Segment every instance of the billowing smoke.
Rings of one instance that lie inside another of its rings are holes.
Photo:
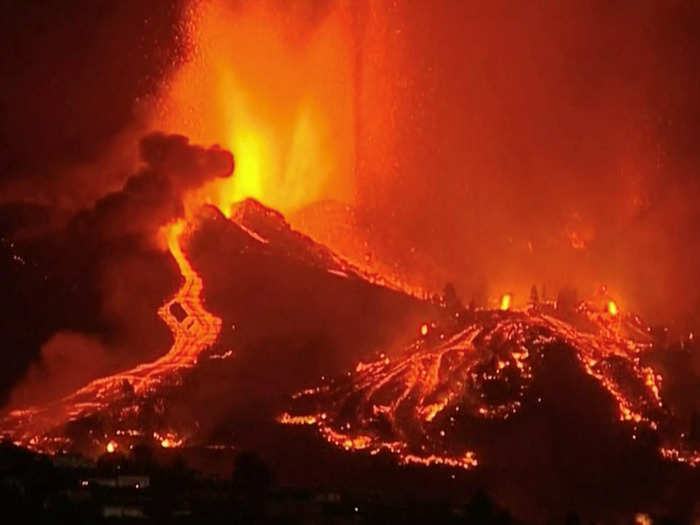
[[[33,305],[15,329],[37,330],[40,335],[31,345],[25,344],[14,350],[26,366],[38,357],[14,392],[11,401],[15,403],[40,401],[62,394],[88,379],[132,365],[160,354],[169,346],[170,332],[157,316],[157,308],[178,288],[180,276],[171,257],[157,241],[158,230],[163,226],[186,215],[185,200],[188,193],[215,179],[231,176],[233,169],[233,155],[217,146],[207,148],[191,145],[186,137],[155,133],[142,138],[139,151],[144,166],[128,179],[121,190],[102,197],[90,208],[77,213],[62,230],[41,237],[26,239],[15,247],[27,254],[26,266],[34,266],[25,281],[18,280],[14,294],[24,296]],[[45,288],[38,291],[33,281],[42,281],[40,271],[45,271]],[[19,304],[19,298],[9,295],[6,304]]]
[[[188,144],[189,140],[183,136],[154,133],[142,139],[140,145],[141,158],[145,165],[143,169],[128,179],[120,191],[108,194],[97,201],[93,208],[79,213],[69,227],[82,233],[92,232],[102,239],[136,235],[151,238],[160,227],[176,219],[184,217],[185,209],[183,198],[188,192],[202,186],[210,180],[228,177],[233,173],[233,155],[217,146],[208,149]]]

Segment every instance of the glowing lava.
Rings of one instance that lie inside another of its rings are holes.
[[[323,198],[350,199],[353,194],[354,138],[353,63],[353,44],[349,20],[352,10],[342,5],[332,5],[313,21],[294,9],[272,9],[266,4],[251,2],[236,3],[216,0],[205,2],[192,2],[183,22],[192,52],[165,85],[157,113],[153,115],[152,127],[181,133],[200,143],[218,143],[237,154],[236,177],[216,181],[201,190],[194,200],[214,204],[227,216],[232,203],[251,197],[284,213],[292,211]]]
[[[358,364],[355,371],[293,396],[293,411],[277,418],[280,423],[314,425],[326,440],[346,450],[362,450],[374,454],[384,450],[396,455],[401,463],[439,464],[470,469],[480,462],[478,449],[470,440],[489,420],[504,421],[518,417],[521,413],[539,409],[540,394],[529,394],[550,352],[571,351],[582,371],[594,378],[606,392],[617,411],[618,420],[628,426],[633,440],[641,430],[657,434],[662,448],[658,451],[662,457],[695,466],[700,463],[700,455],[669,422],[672,416],[661,397],[662,376],[642,363],[642,357],[651,347],[645,328],[636,316],[617,316],[613,319],[587,303],[581,303],[568,321],[561,319],[553,303],[540,304],[525,311],[464,311],[462,324],[449,328],[437,325],[426,335],[415,340],[402,354],[390,360],[382,356],[375,362]],[[622,332],[638,334],[635,338],[623,336]]]
[[[10,412],[0,426],[3,433],[9,434],[16,444],[47,452],[54,452],[65,448],[70,444],[68,439],[61,435],[60,430],[66,423],[87,417],[107,408],[121,407],[120,414],[131,415],[139,412],[138,401],[146,397],[167,381],[172,380],[174,374],[193,367],[201,353],[215,342],[221,330],[221,319],[207,311],[202,302],[203,282],[190,263],[181,246],[188,222],[179,220],[163,228],[169,250],[176,262],[184,281],[177,293],[159,309],[158,314],[170,329],[173,335],[173,344],[167,353],[155,361],[139,365],[130,370],[95,380],[74,393],[47,405]],[[182,443],[182,439],[166,436],[160,440],[162,446],[176,446]],[[139,431],[126,430],[116,431],[118,435],[141,435]],[[115,450],[119,443],[111,439],[107,445],[107,452]],[[184,316],[180,321],[174,313],[175,308],[180,312],[184,312]]]

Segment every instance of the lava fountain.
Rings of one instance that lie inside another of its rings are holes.
[[[285,214],[322,198],[351,199],[354,156],[354,113],[353,86],[353,55],[350,19],[353,10],[337,5],[325,10],[286,7],[271,9],[265,4],[237,5],[216,1],[193,3],[185,17],[186,37],[191,44],[191,54],[165,84],[158,109],[152,117],[152,127],[184,134],[199,143],[217,143],[235,153],[238,160],[235,177],[212,183],[196,196],[199,201],[213,203],[227,216],[232,203],[251,197]]]

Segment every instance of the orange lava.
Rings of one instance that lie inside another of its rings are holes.
[[[458,421],[505,420],[518,416],[525,404],[536,406],[542,401],[528,393],[546,352],[557,351],[552,343],[562,344],[573,350],[582,370],[596,380],[609,394],[617,409],[619,421],[629,426],[633,440],[641,426],[657,434],[662,445],[659,452],[662,457],[694,467],[700,465],[700,451],[695,450],[666,423],[668,412],[662,396],[662,376],[649,366],[643,365],[643,356],[651,347],[647,329],[636,316],[601,311],[592,304],[584,302],[577,307],[576,319],[569,322],[559,317],[553,302],[522,311],[502,309],[480,312],[454,330],[435,325],[430,332],[419,337],[399,357],[358,364],[355,371],[316,388],[307,389],[292,398],[300,410],[280,415],[278,423],[315,426],[322,437],[346,451],[391,452],[402,464],[442,465],[470,469],[478,465],[476,452],[469,449],[468,436],[454,433]]]
[[[50,431],[60,428],[68,422],[87,417],[117,403],[125,405],[124,411],[138,411],[137,400],[152,392],[174,374],[193,367],[197,362],[198,356],[215,342],[221,330],[221,319],[206,310],[202,300],[203,282],[190,263],[182,247],[182,239],[186,232],[187,222],[181,219],[165,227],[164,232],[170,252],[177,263],[184,282],[176,294],[159,309],[158,314],[168,326],[173,334],[173,344],[167,353],[155,361],[139,365],[129,370],[95,380],[72,394],[50,404],[9,412],[0,425],[0,431],[10,436],[16,444],[45,452],[56,452],[68,446],[66,437],[51,437]],[[159,440],[164,447],[179,446],[183,439],[166,436]],[[180,322],[172,312],[172,307],[177,304],[187,314]],[[106,451],[115,450],[119,443],[110,439]],[[138,431],[117,431],[118,435],[140,434]]]

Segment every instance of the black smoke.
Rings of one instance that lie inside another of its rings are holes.
[[[232,175],[234,166],[232,154],[218,147],[208,149],[191,145],[185,136],[154,133],[142,139],[140,145],[141,158],[145,165],[143,169],[128,179],[120,191],[111,193],[99,199],[91,209],[80,212],[68,227],[77,234],[95,235],[100,239],[130,236],[145,236],[148,240],[162,226],[176,219],[184,217],[185,210],[182,198],[188,191],[198,188],[206,182],[215,178],[222,178]]]
[[[10,279],[4,282],[1,320],[9,363],[0,379],[0,395],[5,396],[13,383],[23,376],[30,363],[39,358],[28,379],[42,388],[41,397],[24,387],[22,397],[28,400],[64,393],[73,383],[54,379],[65,375],[65,359],[53,359],[74,351],[86,358],[94,375],[131,365],[159,354],[169,345],[170,333],[157,316],[157,309],[178,287],[181,278],[172,257],[155,241],[159,228],[185,215],[183,200],[187,193],[213,179],[230,176],[233,171],[233,154],[218,147],[205,148],[189,144],[187,137],[154,133],[140,141],[141,169],[128,178],[122,189],[108,194],[67,220],[64,227],[38,236],[4,236],[2,264]],[[84,380],[84,374],[72,374]]]

